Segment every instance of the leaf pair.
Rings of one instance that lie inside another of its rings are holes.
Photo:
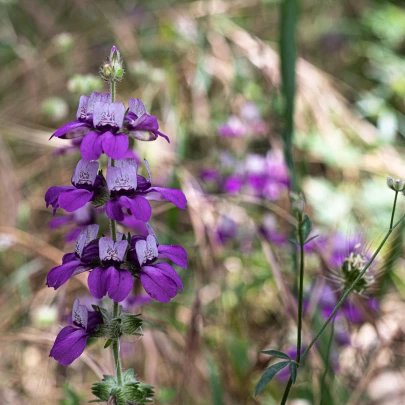
[[[307,239],[309,235],[312,230],[312,222],[308,216],[306,213],[301,223],[299,225],[298,231],[301,236],[301,240],[303,241],[303,246],[315,239],[315,238],[319,236],[320,235],[316,235],[308,239]],[[288,238],[288,241],[293,244],[299,247],[301,243],[297,240],[292,238]]]
[[[257,396],[276,375],[278,373],[286,367],[289,366],[290,376],[294,384],[297,376],[298,367],[298,363],[292,359],[287,354],[277,350],[266,350],[261,352],[263,353],[277,358],[284,359],[284,361],[279,362],[272,365],[267,368],[263,374],[256,387],[254,395]]]

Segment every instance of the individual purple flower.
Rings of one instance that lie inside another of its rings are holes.
[[[123,263],[128,245],[127,240],[120,240],[116,242],[106,236],[99,239],[99,249],[101,265],[92,270],[88,278],[88,286],[90,291],[94,297],[100,299],[107,295],[116,302],[121,302],[127,297],[132,289],[134,281],[130,272],[124,269],[120,269],[121,264]]]
[[[132,159],[123,159],[115,162],[115,166],[109,166],[107,174],[107,183],[111,198],[106,205],[106,213],[112,219],[119,221],[124,221],[126,210],[137,219],[147,223],[151,216],[151,208],[148,200],[163,201],[170,201],[179,208],[184,209],[187,202],[185,196],[180,190],[151,186],[151,179],[149,167],[145,159],[145,164],[149,175],[147,179],[137,174],[137,167],[136,162]]]
[[[243,178],[239,175],[235,174],[230,176],[225,180],[223,187],[225,193],[232,195],[238,194],[241,190],[243,186]]]
[[[168,302],[177,295],[178,290],[183,290],[182,282],[175,270],[170,264],[163,262],[155,262],[159,259],[167,259],[179,266],[185,268],[187,267],[187,254],[184,248],[180,246],[159,245],[152,229],[148,226],[150,233],[147,237],[137,235],[131,238],[131,248],[128,254],[128,260],[138,269],[141,282],[146,292],[153,298],[161,302]]]
[[[53,216],[59,207],[63,208],[68,212],[73,212],[84,206],[88,202],[93,200],[99,188],[102,186],[103,180],[102,176],[98,175],[98,168],[99,166],[97,161],[92,161],[80,160],[76,167],[71,180],[73,186],[53,186],[48,189],[45,195],[46,207],[50,205],[53,207]]]
[[[166,135],[159,131],[159,125],[156,117],[147,114],[145,107],[141,100],[132,98],[128,100],[129,111],[125,119],[126,123],[126,127],[129,133],[133,138],[144,141],[151,141],[156,140],[159,135],[164,138],[170,143],[169,139]]]
[[[83,228],[76,242],[75,248],[75,252],[65,254],[62,259],[62,264],[51,269],[47,276],[47,287],[53,287],[55,290],[65,283],[71,277],[77,274],[81,273],[90,269],[93,259],[98,258],[99,256],[99,249],[97,237],[99,226],[95,224]]]
[[[124,122],[125,108],[124,104],[115,102],[115,103],[98,101],[94,104],[93,125],[95,129],[85,135],[80,148],[83,158],[89,160],[95,160],[99,158],[103,152],[109,157],[113,159],[120,159],[124,157],[128,149],[129,143],[127,135],[120,131]]]
[[[103,94],[96,92],[92,92],[89,97],[81,95],[75,121],[67,123],[56,131],[51,137],[55,137],[63,139],[69,139],[83,136],[88,133],[93,126],[93,118],[94,106],[96,102],[110,102],[110,94],[107,93]]]
[[[95,311],[88,311],[85,305],[80,305],[80,301],[76,299],[73,306],[72,317],[73,326],[67,326],[62,329],[57,336],[49,356],[58,361],[61,365],[65,366],[69,365],[82,354],[86,346],[87,340],[98,326],[103,323],[102,317],[100,313]]]
[[[248,130],[241,120],[236,116],[230,116],[226,123],[223,124],[219,126],[218,131],[221,136],[225,138],[239,138],[245,136],[248,131]]]

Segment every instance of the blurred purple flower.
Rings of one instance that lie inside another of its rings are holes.
[[[267,241],[275,245],[279,245],[280,246],[286,244],[286,237],[278,232],[276,219],[274,215],[269,214],[264,217],[262,224],[259,228],[260,233],[262,234]]]
[[[57,336],[49,356],[58,361],[61,365],[65,366],[69,365],[82,354],[86,346],[87,340],[98,326],[103,323],[103,322],[100,312],[90,311],[84,305],[80,305],[80,301],[76,299],[73,306],[72,317],[73,326],[64,327]]]
[[[247,133],[247,129],[240,119],[236,116],[230,116],[227,122],[226,123],[219,126],[218,131],[221,136],[227,138],[238,138],[243,136]]]
[[[237,224],[233,219],[228,216],[224,215],[223,215],[219,217],[218,223],[216,229],[216,233],[218,241],[222,244],[224,244],[229,240],[234,238],[237,234],[238,228]]]

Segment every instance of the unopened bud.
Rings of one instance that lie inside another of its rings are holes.
[[[301,193],[290,192],[290,198],[292,209],[295,212],[303,213],[305,209],[305,200],[303,194]]]
[[[399,179],[394,179],[390,176],[388,176],[387,179],[387,186],[394,191],[399,192],[404,192],[404,181]]]
[[[110,82],[118,81],[122,80],[124,74],[123,61],[120,55],[120,52],[116,46],[113,46],[110,51],[110,55],[103,64],[100,69],[100,74],[103,79]]]

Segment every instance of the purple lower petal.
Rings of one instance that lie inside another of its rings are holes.
[[[146,222],[150,219],[152,212],[150,205],[146,198],[142,196],[135,196],[131,198],[125,196],[120,197],[120,201],[123,206],[131,211],[131,214],[137,219]]]
[[[166,259],[170,260],[175,264],[184,268],[187,268],[187,264],[188,258],[186,250],[182,247],[181,246],[159,245],[158,247],[159,259]]]
[[[54,137],[56,137],[64,139],[69,139],[71,138],[83,136],[86,131],[86,129],[89,130],[89,125],[85,122],[78,121],[74,121],[66,124],[60,128],[52,135],[50,139]],[[79,128],[83,128],[80,131]]]
[[[183,210],[186,206],[187,202],[186,198],[184,194],[181,190],[175,189],[156,187],[151,187],[146,191],[148,194],[146,198],[150,200],[157,201],[169,201],[179,208]]]
[[[178,285],[181,285],[181,281],[173,279],[174,276],[178,278],[178,276],[172,268],[172,272],[168,269],[162,271],[162,267],[158,267],[157,265],[142,267],[142,271],[140,275],[140,279],[143,286],[146,292],[153,298],[161,302],[169,302],[171,298],[176,297],[178,290]]]
[[[114,267],[114,271],[118,273],[118,283],[115,275],[114,278],[114,283],[115,284],[111,283],[111,288],[108,289],[108,294],[110,298],[117,302],[120,302],[127,298],[133,287],[134,281],[133,277],[129,271],[125,270],[116,270]]]
[[[64,209],[68,212],[73,212],[82,207],[93,198],[94,193],[84,189],[73,189],[75,190],[70,190],[60,195],[58,201],[60,207]]]
[[[89,335],[85,330],[69,326],[62,329],[58,335],[52,348],[50,352],[50,357],[52,357],[59,362],[62,366],[67,366],[69,365],[82,354],[86,346],[86,342]]]
[[[105,270],[101,267],[97,267],[92,270],[88,278],[88,286],[91,293],[95,298],[100,299],[104,297],[107,293],[107,289],[108,277]]]
[[[120,202],[120,198],[119,200],[109,200],[106,204],[106,213],[108,217],[114,220],[118,221],[122,221],[124,218],[124,214],[122,211],[122,206]]]
[[[48,189],[45,195],[45,200],[47,209],[50,204],[54,209],[53,210],[53,215],[55,215],[56,211],[59,206],[58,200],[60,195],[65,192],[68,191],[73,190],[76,188],[72,186],[63,186],[61,187],[57,186],[53,186]]]
[[[72,277],[76,270],[80,265],[80,260],[72,260],[74,261],[67,262],[50,270],[47,276],[47,286],[52,287],[56,290],[67,281],[71,277]]]
[[[88,160],[98,160],[102,153],[102,146],[103,136],[93,131],[85,135],[81,144],[80,149],[83,159]]]
[[[125,155],[128,149],[129,143],[128,137],[122,133],[114,134],[109,131],[103,134],[103,141],[102,145],[104,153],[109,157],[113,159],[122,159]]]

